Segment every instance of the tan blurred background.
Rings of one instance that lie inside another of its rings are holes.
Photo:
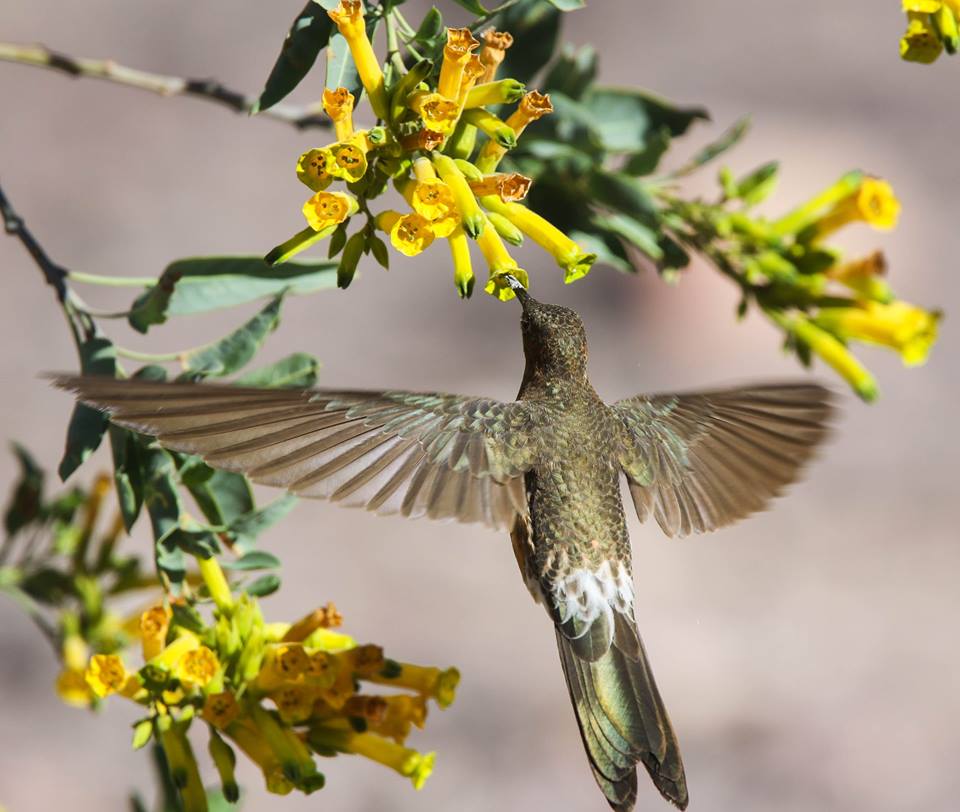
[[[887,354],[864,352],[881,379],[883,399],[871,409],[846,396],[837,438],[799,486],[771,512],[714,536],[670,543],[632,518],[641,629],[682,744],[694,810],[956,810],[960,791],[958,463],[956,330],[949,319],[927,368],[906,372]],[[754,113],[754,133],[730,160],[737,171],[780,157],[784,179],[768,210],[779,211],[857,166],[892,179],[904,205],[900,227],[892,236],[853,229],[841,238],[851,250],[885,249],[903,297],[959,312],[956,258],[960,59],[923,69],[896,59],[902,19],[896,0],[803,0],[664,3],[592,0],[590,9],[567,16],[567,38],[601,45],[605,82],[645,86],[679,102],[708,104],[716,121],[677,144],[673,162],[744,112]],[[603,810],[584,759],[547,620],[524,591],[507,540],[480,529],[382,518],[305,502],[262,543],[284,559],[284,589],[266,605],[280,619],[334,598],[356,636],[381,642],[398,658],[460,666],[464,676],[458,701],[410,742],[439,752],[436,772],[420,795],[394,774],[355,758],[325,764],[329,788],[309,799],[268,797],[252,769],[242,770],[250,810]],[[323,138],[264,120],[246,120],[202,101],[175,99],[0,63],[0,171],[5,190],[54,257],[72,269],[106,274],[154,275],[172,258],[221,252],[260,253],[299,227],[303,191],[290,170],[294,156]],[[436,249],[416,261],[396,258],[388,275],[370,263],[350,291],[290,300],[264,358],[307,349],[323,359],[322,385],[424,388],[513,397],[522,369],[516,306],[455,299],[445,252]],[[601,268],[584,284],[564,289],[555,270],[533,249],[523,254],[541,298],[577,307],[588,323],[594,384],[606,397],[806,373],[778,352],[778,335],[758,319],[734,324],[735,292],[709,268],[696,264],[673,289],[648,272],[634,279]],[[117,701],[98,717],[59,705],[52,692],[56,663],[25,617],[7,601],[0,602],[0,802],[8,811],[121,809],[129,788],[147,788],[147,758],[128,749],[132,709]],[[144,69],[220,80],[246,91],[258,91],[301,0],[278,3],[5,0],[0,6],[0,39],[42,42],[75,55],[104,56]],[[48,467],[56,467],[71,402],[35,378],[39,370],[74,368],[74,354],[48,288],[16,241],[0,239],[0,327],[3,439],[24,441]],[[129,346],[173,351],[217,336],[247,312],[159,328],[145,340],[111,324],[112,334]],[[132,294],[87,290],[88,300],[104,308],[127,304]],[[639,809],[667,808],[643,780]],[[15,468],[0,455],[0,484],[5,494]],[[317,94],[319,77],[296,100]]]

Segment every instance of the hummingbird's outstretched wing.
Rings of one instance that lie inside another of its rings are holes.
[[[300,496],[322,498],[383,513],[484,523],[496,529],[511,529],[516,516],[527,511],[522,475],[533,463],[538,452],[535,432],[529,430],[532,406],[464,396],[428,393],[244,388],[221,384],[170,383],[88,376],[59,376],[54,384],[76,393],[79,400],[109,413],[114,423],[156,437],[161,445],[173,450],[200,455],[213,467],[244,473],[254,482],[282,487]]]
[[[651,512],[668,537],[718,529],[761,509],[791,483],[828,433],[828,421],[832,412],[829,391],[815,384],[772,384],[726,390],[678,395],[639,396],[619,401],[612,406],[624,426],[619,457],[639,518],[644,521]]]

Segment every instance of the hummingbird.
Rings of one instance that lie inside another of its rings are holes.
[[[55,385],[74,392],[80,401],[107,412],[115,424],[152,436],[168,449],[199,455],[212,466],[245,474],[254,482],[285,488],[292,493],[384,513],[484,524],[509,534],[520,572],[534,600],[543,605],[554,627],[561,663],[591,771],[610,807],[618,812],[633,810],[637,793],[637,764],[642,764],[662,796],[682,810],[688,805],[688,791],[678,742],[649,664],[635,618],[631,549],[619,482],[624,476],[640,521],[652,516],[668,537],[715,530],[761,509],[793,481],[825,437],[831,410],[829,390],[811,383],[767,384],[686,394],[635,396],[607,405],[588,380],[585,325],[573,309],[537,302],[514,277],[508,280],[520,305],[525,369],[516,401],[434,393],[243,388],[227,384],[163,382],[83,376],[57,376]]]

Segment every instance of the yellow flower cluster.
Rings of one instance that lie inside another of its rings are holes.
[[[344,88],[324,91],[323,106],[334,123],[337,142],[306,151],[297,162],[297,177],[314,192],[302,209],[309,226],[265,256],[270,265],[279,263],[332,234],[360,210],[369,218],[362,241],[344,249],[339,283],[345,287],[351,278],[360,250],[369,250],[374,228],[384,233],[395,250],[406,257],[417,256],[438,240],[448,241],[456,288],[461,297],[470,297],[475,281],[469,241],[475,241],[490,273],[484,290],[506,301],[515,295],[503,279],[508,272],[527,286],[528,278],[504,244],[519,245],[528,236],[554,258],[570,283],[586,275],[596,259],[556,227],[521,203],[530,187],[530,178],[497,171],[501,160],[528,126],[553,110],[549,97],[508,78],[497,80],[496,72],[513,40],[509,33],[487,30],[478,41],[468,28],[448,29],[440,70],[431,86],[432,64],[424,59],[386,88],[383,73],[365,31],[363,4],[357,0],[343,0],[328,14],[346,40],[379,126],[366,130],[353,130],[354,96]],[[370,212],[369,202],[382,194],[391,179],[410,210]],[[486,108],[517,102],[517,108],[504,120]],[[328,190],[335,180],[347,184],[348,192]]]
[[[903,60],[929,64],[936,61],[945,49],[950,55],[956,53],[960,44],[960,0],[902,0],[902,7],[907,19],[907,29],[900,41],[900,53]]]
[[[829,283],[838,283],[849,292],[851,304],[822,305],[810,312],[789,317],[777,312],[774,317],[794,338],[835,369],[868,402],[877,396],[877,386],[873,377],[845,346],[847,342],[854,341],[887,347],[899,353],[906,366],[924,364],[936,338],[941,313],[928,311],[897,299],[885,280],[886,260],[880,251],[851,262],[841,262],[837,250],[823,248],[822,241],[843,226],[859,221],[881,231],[895,228],[901,206],[888,182],[856,172],[847,175],[823,192],[771,225],[773,233],[778,238],[794,235],[793,251],[799,256],[820,251],[836,260],[821,273],[806,274],[800,279],[790,279],[797,285],[801,280],[810,294],[816,297],[827,296]]]
[[[215,606],[207,622],[191,604],[155,605],[140,613],[133,627],[139,640],[144,665],[133,671],[128,666],[129,659],[118,653],[89,655],[86,642],[74,636],[64,640],[64,669],[57,683],[57,691],[68,704],[91,706],[116,693],[144,707],[146,716],[135,728],[134,747],[142,747],[153,737],[162,745],[186,812],[207,810],[207,798],[187,733],[193,721],[205,723],[209,736],[209,752],[227,800],[235,801],[240,793],[234,775],[237,748],[261,769],[268,791],[284,795],[296,789],[309,794],[325,783],[314,757],[356,753],[393,769],[421,788],[433,769],[434,753],[423,754],[404,745],[413,727],[424,728],[429,699],[446,708],[453,701],[460,674],[454,669],[441,669],[386,660],[379,645],[358,645],[354,639],[336,630],[343,618],[331,603],[292,623],[266,623],[256,600],[245,594],[235,597],[216,558],[198,559],[200,579]],[[363,690],[364,685],[399,688],[386,696]]]

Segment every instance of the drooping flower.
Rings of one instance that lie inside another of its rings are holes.
[[[522,97],[525,91],[524,84],[514,79],[503,79],[498,81],[492,81],[474,85],[467,94],[464,105],[467,108],[514,103]]]
[[[853,340],[888,347],[897,351],[906,366],[920,365],[926,362],[930,349],[937,339],[938,324],[942,314],[938,312],[930,312],[898,300],[887,304],[871,301],[854,307],[820,309],[815,319],[817,325],[846,340]]]
[[[479,54],[479,58],[484,66],[485,71],[480,81],[485,82],[491,82],[495,77],[498,68],[505,58],[505,53],[512,45],[514,40],[511,34],[507,32],[498,32],[492,27],[485,30],[482,35],[483,45]]]
[[[415,212],[404,214],[395,211],[389,210],[378,215],[376,219],[377,227],[389,235],[391,243],[396,250],[409,257],[416,256],[432,244],[435,237],[430,221]]]
[[[553,111],[553,107],[548,95],[532,90],[523,96],[516,110],[506,119],[505,124],[515,133],[515,138],[519,138],[528,125]],[[482,149],[476,162],[477,167],[485,174],[493,172],[496,168],[506,151],[506,147],[492,139]]]
[[[525,198],[532,183],[532,179],[518,173],[485,175],[479,180],[470,180],[470,186],[475,195],[480,198],[491,195],[496,195],[504,202],[515,202]]]
[[[338,141],[345,141],[353,135],[353,125],[352,116],[355,100],[353,94],[342,86],[332,90],[328,88],[324,89],[322,99],[324,110],[334,123],[335,133]]]
[[[472,51],[478,47],[479,43],[468,28],[447,28],[447,41],[443,50],[443,58],[437,88],[439,93],[449,99],[457,100],[465,65],[471,57]]]
[[[158,655],[163,648],[165,644],[172,614],[169,608],[161,604],[149,608],[141,614],[138,623],[139,632],[144,660],[149,660]]]
[[[387,103],[384,87],[384,80],[380,63],[369,40],[364,19],[364,8],[361,0],[340,0],[339,6],[327,12],[337,26],[340,33],[346,40],[362,83],[369,97],[371,106],[379,118],[387,118]]]
[[[216,676],[220,668],[220,663],[215,653],[209,647],[201,645],[197,648],[185,654],[178,662],[173,673],[186,689],[202,688],[208,685]]]
[[[432,157],[434,167],[441,178],[449,187],[457,206],[463,228],[470,237],[476,239],[482,231],[485,223],[485,217],[462,171],[453,159],[445,155],[434,153]]]
[[[297,178],[315,192],[320,192],[327,188],[333,181],[333,177],[328,168],[333,159],[331,152],[327,147],[312,149],[302,154],[298,160],[297,167]]]
[[[303,206],[303,213],[310,227],[315,231],[319,232],[328,227],[337,225],[345,220],[357,210],[358,206],[356,199],[346,193],[338,192],[327,192],[321,191],[309,199]]]
[[[839,339],[804,317],[789,319],[784,317],[775,319],[797,339],[830,366],[845,380],[864,401],[871,402],[878,396],[878,389],[875,379],[870,373],[853,355]]]
[[[456,123],[460,113],[459,106],[455,100],[434,92],[421,91],[410,95],[408,99],[408,106],[421,116],[425,129],[445,135],[451,133]]]
[[[240,708],[235,695],[232,691],[223,691],[218,693],[211,693],[206,696],[201,713],[201,717],[210,724],[219,729],[224,730],[239,716]]]
[[[92,656],[84,675],[86,683],[95,696],[102,698],[110,694],[122,691],[127,682],[129,675],[120,656],[111,654],[97,654]]]
[[[890,287],[882,278],[886,273],[887,264],[884,254],[880,251],[876,251],[864,258],[836,265],[827,270],[826,275],[829,279],[839,282],[852,290],[865,299],[886,303],[892,302],[895,297]]]
[[[837,203],[815,223],[816,237],[821,239],[847,224],[854,222],[863,222],[878,230],[889,230],[895,227],[900,211],[900,204],[890,184],[884,180],[872,177],[865,177],[854,191]]]

